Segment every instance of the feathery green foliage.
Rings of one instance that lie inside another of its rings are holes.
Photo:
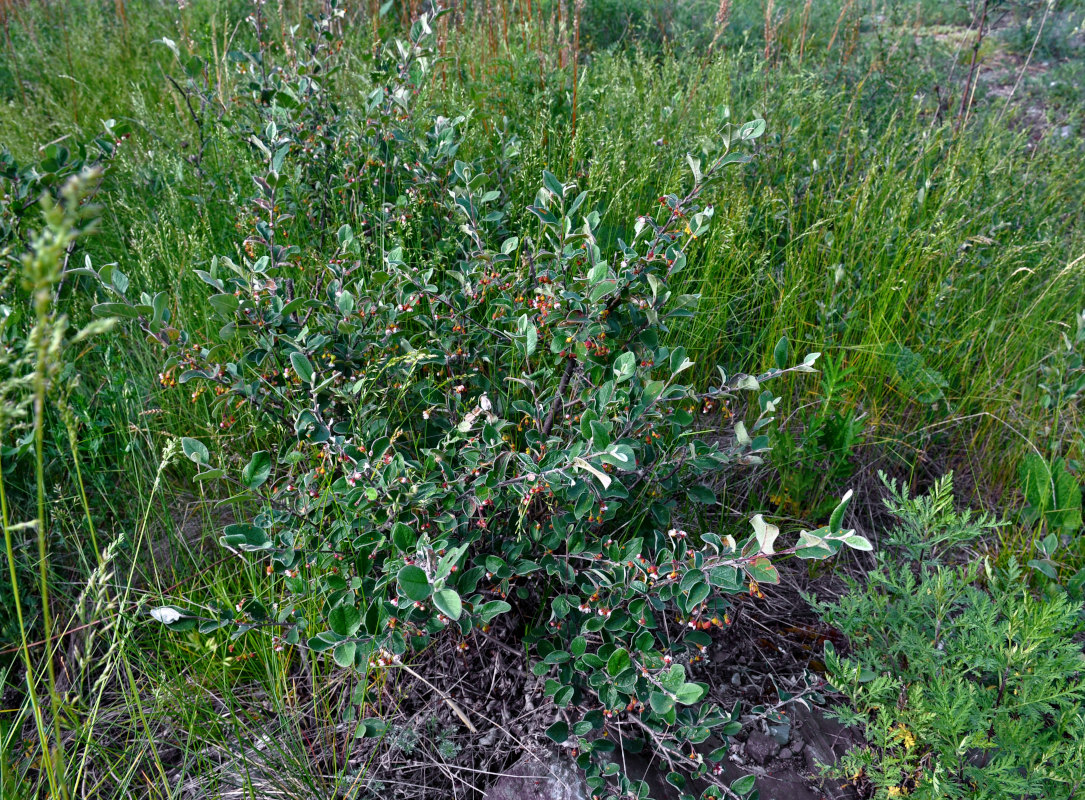
[[[977,542],[993,524],[988,517],[953,510],[952,480],[947,476],[927,495],[914,498],[892,485],[887,507],[899,520],[877,567],[838,602],[816,606],[826,620],[847,634],[852,648],[845,658],[826,645],[826,663],[830,682],[848,704],[837,717],[860,728],[869,743],[851,750],[834,771],[837,776],[868,780],[880,796],[928,798],[1067,798],[1077,795],[1085,778],[1085,730],[1080,707],[1085,698],[1085,660],[1076,636],[1081,630],[1080,605],[1061,592],[1038,597],[1029,589],[1027,574],[1012,558],[1004,569],[972,557],[964,564],[953,563],[963,549]]]

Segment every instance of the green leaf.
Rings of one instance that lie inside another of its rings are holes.
[[[454,590],[448,589],[443,589],[434,593],[433,598],[434,604],[441,613],[453,620],[458,620],[462,612],[462,605],[460,597]]]
[[[687,495],[692,501],[707,505],[713,505],[718,502],[715,494],[709,487],[699,484],[695,484],[687,488]]]
[[[653,711],[658,714],[663,714],[667,713],[674,708],[674,700],[669,696],[661,692],[653,691],[650,696],[650,705]]]
[[[569,738],[569,726],[563,721],[558,721],[545,730],[545,734],[558,745],[564,742]]]
[[[734,566],[726,565],[722,565],[709,570],[709,579],[712,585],[717,587],[728,593],[734,593],[740,590],[738,570]]]
[[[345,668],[353,666],[357,646],[354,641],[341,643],[333,649],[333,659],[338,666]]]
[[[425,601],[430,595],[431,589],[425,572],[417,566],[410,565],[402,567],[398,575],[398,584],[403,595],[415,601]]]
[[[632,351],[625,351],[619,355],[615,361],[613,369],[616,381],[620,383],[630,378],[635,371],[636,357]]]
[[[182,437],[182,448],[185,455],[193,462],[199,464],[208,464],[209,460],[209,452],[206,446],[196,439],[186,437]]]
[[[686,705],[691,705],[701,700],[703,696],[707,693],[707,685],[692,683],[684,683],[675,693],[676,702]]]
[[[1046,509],[1052,490],[1052,482],[1051,473],[1045,460],[1039,455],[1035,453],[1028,453],[1023,460],[1019,471],[1023,494],[1027,502],[1041,514]]]
[[[779,575],[776,569],[767,558],[760,557],[756,559],[745,567],[746,571],[750,578],[758,583],[779,584]]]
[[[693,174],[694,181],[695,185],[701,183],[702,179],[701,163],[699,159],[695,159],[691,154],[687,153],[686,158]]]
[[[754,376],[742,374],[744,375],[736,376],[736,381],[735,388],[739,390],[752,391],[760,391],[760,384]]]
[[[118,316],[133,319],[138,318],[139,314],[138,310],[133,306],[126,303],[114,302],[104,302],[92,306],[91,311],[95,316],[106,317]]]
[[[685,682],[685,667],[681,664],[672,664],[670,670],[660,676],[660,681],[664,688],[671,692],[676,692]]]
[[[612,444],[607,450],[599,455],[600,460],[606,463],[626,471],[630,471],[636,469],[636,461],[634,451],[627,445],[622,444],[616,445]]]
[[[711,591],[709,584],[702,581],[694,586],[688,594],[687,603],[687,608],[693,609],[707,598]]]
[[[1038,570],[1052,580],[1056,580],[1057,576],[1056,565],[1051,561],[1047,559],[1033,559],[1028,561],[1028,566]]]
[[[1065,459],[1059,458],[1053,463],[1051,472],[1054,485],[1054,495],[1050,516],[1050,525],[1068,534],[1073,534],[1082,527],[1082,490],[1077,477],[1067,469]]]
[[[843,497],[840,503],[833,511],[829,522],[829,529],[832,534],[837,534],[841,532],[844,514],[853,494],[853,490],[848,490]]]
[[[755,532],[755,536],[760,548],[760,552],[770,555],[774,553],[774,543],[779,534],[779,530],[777,526],[766,523],[762,515],[758,513],[750,520]]]
[[[544,657],[543,662],[548,665],[556,665],[568,662],[572,658],[569,652],[562,650],[553,650]]]
[[[543,172],[543,181],[545,188],[554,194],[561,200],[564,196],[564,186],[555,175],[544,169]]]
[[[387,730],[388,723],[382,719],[371,718],[362,720],[355,735],[356,738],[379,738],[383,736]]]
[[[312,383],[314,372],[313,368],[309,360],[303,353],[293,351],[290,355],[291,364],[295,372],[303,383]]]
[[[618,648],[610,657],[607,662],[607,672],[611,677],[615,677],[631,666],[631,659],[628,651],[623,648]]]
[[[610,436],[604,424],[592,419],[589,423],[593,448],[596,450],[604,450],[609,446],[611,441]]]
[[[537,350],[538,336],[538,332],[536,327],[533,323],[528,326],[526,333],[526,355],[530,356]]]
[[[607,279],[593,286],[589,294],[589,301],[592,303],[597,303],[605,296],[615,289],[616,285],[616,281]]]
[[[745,424],[741,421],[736,422],[734,427],[736,440],[741,446],[748,446],[752,444],[752,440],[747,430]]]
[[[742,777],[733,782],[730,787],[731,791],[741,797],[744,797],[754,790],[756,782],[756,775],[750,774]]]
[[[246,551],[255,551],[266,550],[272,548],[272,543],[265,530],[252,524],[243,523],[230,525],[224,528],[222,540],[224,544]]]
[[[402,552],[408,552],[412,550],[416,544],[417,538],[415,531],[409,526],[401,522],[397,522],[393,527],[392,532],[392,541]]]
[[[664,382],[657,380],[652,380],[647,383],[644,389],[641,402],[646,406],[650,406],[659,396],[665,387]]]
[[[842,539],[844,544],[853,549],[861,551],[872,551],[873,547],[867,539],[859,534],[852,533]]]
[[[225,319],[230,319],[236,312],[240,305],[239,299],[233,293],[223,293],[211,296],[208,300],[209,305],[214,309],[219,316]]]
[[[774,348],[773,355],[774,361],[777,367],[782,370],[786,369],[789,356],[789,343],[787,337],[783,336]]]
[[[795,555],[799,558],[804,559],[824,559],[830,557],[834,552],[833,546],[829,545],[824,539],[810,532],[805,531],[801,531],[799,539],[796,545]]]
[[[247,488],[255,490],[266,482],[270,474],[272,466],[272,460],[270,454],[266,451],[259,451],[254,453],[242,473],[242,482]]]
[[[324,652],[333,647],[346,637],[329,630],[318,633],[317,635],[309,638],[307,644],[310,650],[317,652]]]
[[[738,134],[738,138],[742,140],[750,140],[760,137],[764,132],[766,128],[766,123],[764,119],[757,119],[744,123],[739,129]]]
[[[332,609],[328,616],[329,626],[334,632],[342,636],[353,636],[361,626],[361,614],[355,606],[350,604],[342,604]]]
[[[477,610],[481,620],[484,624],[489,623],[492,619],[501,614],[511,611],[511,605],[505,601],[501,600],[494,600],[484,604]]]

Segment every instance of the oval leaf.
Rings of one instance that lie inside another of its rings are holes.
[[[361,626],[361,615],[358,609],[352,605],[339,605],[332,609],[328,617],[328,621],[331,628],[335,633],[344,636],[353,636]]]
[[[242,473],[242,482],[247,488],[255,490],[266,482],[271,472],[272,462],[270,454],[266,451],[259,451],[254,453]]]
[[[291,364],[295,372],[303,383],[311,383],[314,375],[314,371],[312,366],[308,359],[303,353],[297,352],[290,353]]]
[[[182,448],[185,455],[193,462],[199,464],[207,464],[209,460],[209,452],[206,446],[196,439],[186,437],[182,437]]]
[[[433,601],[438,610],[446,616],[453,620],[458,620],[462,612],[462,605],[460,597],[454,590],[448,589],[443,589],[433,594]]]
[[[399,588],[402,594],[412,600],[423,601],[429,598],[431,590],[426,574],[420,567],[409,565],[402,568],[398,575]]]

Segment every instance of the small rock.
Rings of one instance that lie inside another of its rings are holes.
[[[731,678],[731,685],[738,687],[741,683],[741,678],[738,672],[734,672]]]
[[[798,726],[802,729],[805,745],[802,751],[806,761],[807,771],[817,774],[819,764],[833,764],[852,743],[853,738],[841,724],[824,716],[820,711],[812,711],[797,705],[794,712]],[[799,751],[793,741],[791,746],[794,753]]]
[[[770,759],[780,752],[780,746],[772,737],[758,731],[754,731],[750,735],[746,743],[746,753],[749,758],[756,763],[763,766]]]
[[[573,763],[553,752],[536,755],[527,754],[511,769],[495,781],[485,795],[484,800],[586,800],[588,793],[584,775]]]
[[[778,758],[782,760],[788,760],[793,757],[793,753],[790,747],[783,747],[778,754]]]
[[[808,772],[814,775],[819,774],[821,769],[824,764],[832,762],[828,754],[821,752],[814,746],[808,744],[803,752],[806,766]]]

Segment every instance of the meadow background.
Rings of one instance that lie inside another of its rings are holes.
[[[1080,536],[1085,336],[1085,6],[1075,0],[937,3],[930,0],[572,0],[470,0],[441,20],[439,65],[423,99],[432,112],[466,118],[459,158],[498,153],[513,220],[523,219],[544,168],[581,186],[602,217],[602,239],[628,238],[631,222],[685,178],[687,159],[728,125],[761,116],[768,125],[751,166],[728,174],[717,192],[715,225],[692,250],[684,290],[702,295],[697,314],[672,333],[708,377],[719,363],[732,372],[766,368],[781,335],[799,352],[823,352],[819,377],[787,382],[768,464],[728,484],[720,499],[734,525],[759,512],[793,526],[822,524],[845,489],[856,491],[850,522],[878,545],[886,491],[879,470],[921,493],[952,471],[958,503],[989,512],[1006,522],[970,543],[969,557],[1026,565],[1019,582],[1041,592],[1043,580],[1077,593],[1085,555]],[[169,442],[183,434],[247,453],[265,445],[247,410],[230,416],[184,387],[162,388],[156,345],[120,326],[65,351],[35,425],[29,411],[0,433],[7,560],[0,591],[0,766],[3,797],[43,797],[49,743],[42,716],[61,714],[74,796],[209,797],[241,741],[263,741],[269,715],[291,714],[297,666],[263,642],[170,632],[147,621],[149,606],[258,595],[265,575],[217,548],[219,529],[247,501],[192,478],[192,469]],[[101,222],[68,256],[69,263],[117,264],[136,293],[165,291],[170,314],[194,331],[214,331],[199,276],[215,254],[241,254],[247,195],[259,155],[215,125],[216,109],[195,99],[183,62],[197,53],[209,67],[199,78],[225,103],[245,78],[231,52],[249,35],[247,0],[0,2],[0,138],[5,214],[25,201],[13,196],[14,163],[60,174],[109,119],[125,126],[94,195]],[[246,756],[289,797],[348,796],[356,776],[336,767],[335,751],[289,727]],[[414,0],[383,4],[346,2],[338,104],[362,104],[371,88],[366,61],[376,42],[403,30],[423,6]],[[25,243],[6,226],[0,345],[15,353],[32,311],[20,302],[17,257]],[[58,307],[81,325],[101,298],[90,283],[73,278],[56,291]],[[283,36],[311,10],[309,0],[264,3]],[[421,211],[395,231],[409,253],[426,240]],[[28,384],[12,380],[3,400],[13,410]],[[44,537],[22,523],[37,518],[40,501],[49,521]],[[868,565],[852,557],[834,568],[859,576]],[[299,246],[319,252],[321,231],[309,231]],[[252,795],[254,776],[245,772],[239,796]],[[337,718],[331,699],[310,713]]]

